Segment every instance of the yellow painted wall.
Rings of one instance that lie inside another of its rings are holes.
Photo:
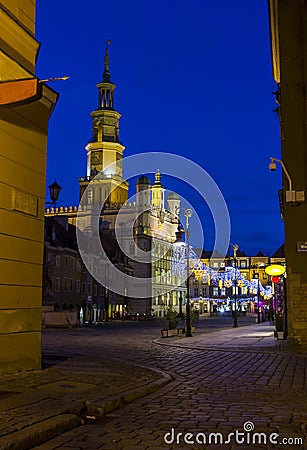
[[[16,20],[34,34],[35,30],[35,10],[36,0],[1,0],[0,4],[16,18]]]
[[[47,139],[49,117],[57,99],[57,93],[44,86],[42,99],[33,103],[17,107],[0,107],[0,292],[0,371],[14,372],[20,370],[39,369],[41,364],[41,314],[42,292],[42,273],[44,234],[44,204],[45,196]],[[3,81],[30,77],[34,76],[35,62],[39,45],[34,36],[35,2],[30,0],[8,0],[0,2],[2,51],[0,51],[0,68]]]

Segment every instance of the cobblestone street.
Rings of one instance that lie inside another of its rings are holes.
[[[232,332],[230,328],[227,332],[212,329],[210,334],[195,334],[193,338],[157,339],[158,331],[153,325],[141,324],[117,324],[117,330],[109,326],[93,329],[46,331],[44,339],[45,351],[83,353],[128,361],[165,371],[173,376],[173,381],[154,393],[121,408],[102,418],[97,418],[38,447],[34,450],[69,449],[96,449],[113,450],[209,448],[241,449],[248,448],[268,449],[273,448],[307,448],[307,413],[306,406],[307,362],[306,355],[292,354],[278,350],[274,346],[256,350],[246,345],[242,348],[231,349],[221,344],[219,349],[212,349],[214,338]],[[226,444],[230,432],[243,433],[245,428],[245,434],[230,437]],[[261,324],[256,329],[264,332],[269,328]],[[294,444],[295,437],[303,440]],[[252,327],[243,327],[242,332],[250,329]],[[266,433],[257,437],[254,433]],[[222,433],[210,437],[210,433]]]

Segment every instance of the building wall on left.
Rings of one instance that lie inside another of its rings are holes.
[[[49,118],[57,99],[57,94],[44,85],[42,98],[33,102],[13,107],[9,105],[0,107],[0,284],[0,371],[10,372],[40,368],[41,360],[41,312],[42,290],[42,271],[44,236],[44,209],[46,174],[46,160],[48,125]],[[0,1],[0,11],[2,27],[1,34],[0,66],[1,82],[34,77],[35,62],[39,45],[34,36],[35,1]]]
[[[17,22],[27,29],[34,35],[35,31],[35,9],[36,0],[1,0],[1,5],[14,17]]]

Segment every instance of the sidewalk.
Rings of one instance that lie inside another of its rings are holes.
[[[197,322],[196,325],[196,331],[190,338],[186,338],[185,335],[179,335],[174,337],[157,339],[155,342],[160,344],[184,347],[184,348],[203,349],[209,349],[222,351],[244,351],[248,348],[249,351],[266,351],[277,352],[286,351],[286,340],[277,340],[274,336],[274,326],[269,324],[267,321],[259,324],[244,326],[238,326],[238,328],[230,328],[226,330],[221,330],[204,334],[205,333],[197,332]]]
[[[44,370],[5,376],[1,376],[0,405],[0,450],[25,450],[44,442],[89,420],[96,415],[102,415],[114,410],[121,406],[155,391],[159,389],[171,380],[170,376],[160,371],[109,359],[83,356],[70,358],[63,357],[61,362],[56,355],[48,354],[45,359],[45,364],[53,364]]]

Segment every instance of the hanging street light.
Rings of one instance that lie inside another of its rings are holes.
[[[48,186],[50,198],[53,205],[55,205],[59,197],[62,188],[55,180],[53,183]]]

